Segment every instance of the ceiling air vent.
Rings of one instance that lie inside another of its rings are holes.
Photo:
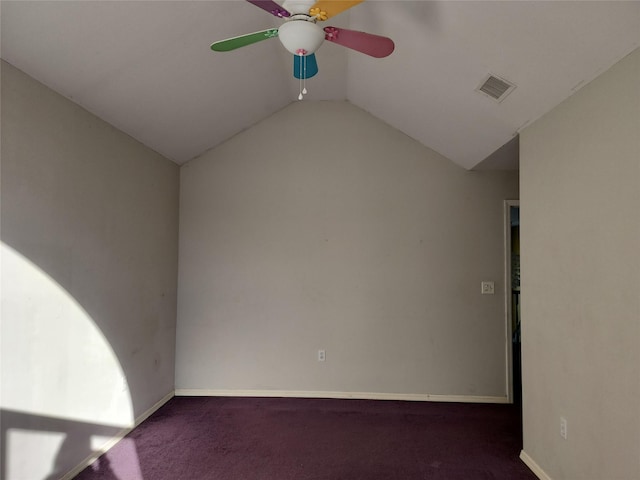
[[[485,94],[496,101],[500,102],[517,87],[515,85],[502,78],[489,74],[476,90]]]

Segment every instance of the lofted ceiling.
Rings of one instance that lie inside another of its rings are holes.
[[[467,169],[483,164],[490,168],[509,168],[517,158],[517,133],[640,45],[640,1],[438,1],[368,0],[324,23],[391,37],[397,45],[392,56],[378,60],[325,41],[317,53],[320,74],[306,82],[309,93],[304,101],[347,100]],[[226,53],[211,52],[211,42],[280,25],[282,21],[242,0],[189,1],[9,1],[1,1],[1,58],[180,165],[297,100],[299,85],[292,75],[292,59],[276,38]],[[517,87],[501,104],[475,90],[489,73],[513,82]],[[282,132],[283,147],[299,141],[322,149],[322,132]]]

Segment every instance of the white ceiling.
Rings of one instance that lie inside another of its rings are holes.
[[[437,1],[369,0],[324,23],[389,36],[396,42],[396,50],[389,58],[375,59],[327,42],[317,52],[320,73],[308,82],[309,100],[348,100],[465,168],[472,168],[511,140],[522,127],[538,118],[640,45],[640,1]],[[208,47],[213,41],[278,26],[282,21],[242,0],[190,1],[2,1],[0,6],[2,58],[180,165],[297,100],[298,82],[292,78],[292,59],[276,38],[227,53],[212,52]],[[490,72],[518,85],[502,103],[497,103],[474,90]],[[283,146],[300,140],[321,149],[323,132],[282,132]],[[495,164],[505,168],[504,152],[518,150],[506,147]]]

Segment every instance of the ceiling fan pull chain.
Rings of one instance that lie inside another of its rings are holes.
[[[298,98],[298,100],[303,100],[302,85],[303,81],[301,77],[299,81],[300,83],[300,92]]]
[[[302,91],[303,87],[303,78],[302,72],[303,74],[303,70],[302,59],[305,57],[302,57],[302,53],[300,53],[301,58],[300,67],[300,81],[299,79],[300,87],[300,92],[298,98],[298,100],[302,100],[303,99],[303,95]]]
[[[304,78],[306,74],[306,57],[304,56],[307,52],[303,49],[298,49],[296,53],[300,56],[300,92],[297,100],[303,100],[303,95],[306,94],[306,88],[304,88]]]
[[[302,94],[305,95],[308,93],[306,88],[307,68],[307,58],[305,55],[302,59],[303,66],[304,70],[303,81],[303,85]]]

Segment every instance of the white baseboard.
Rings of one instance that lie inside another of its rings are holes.
[[[106,452],[135,428],[161,407],[168,401],[176,395],[171,391],[155,404],[136,418],[133,426],[128,428],[124,428],[95,451],[83,460],[75,467],[62,476],[59,480],[71,480],[100,456]]]
[[[507,397],[489,396],[413,394],[388,393],[356,392],[316,391],[259,390],[237,390],[215,389],[176,389],[175,396],[213,396],[236,397],[272,397],[295,398],[320,398],[343,399],[388,400],[419,401],[444,402],[481,403],[509,403]]]
[[[520,454],[520,458],[529,468],[540,480],[552,480],[550,476],[549,476],[523,449]]]

